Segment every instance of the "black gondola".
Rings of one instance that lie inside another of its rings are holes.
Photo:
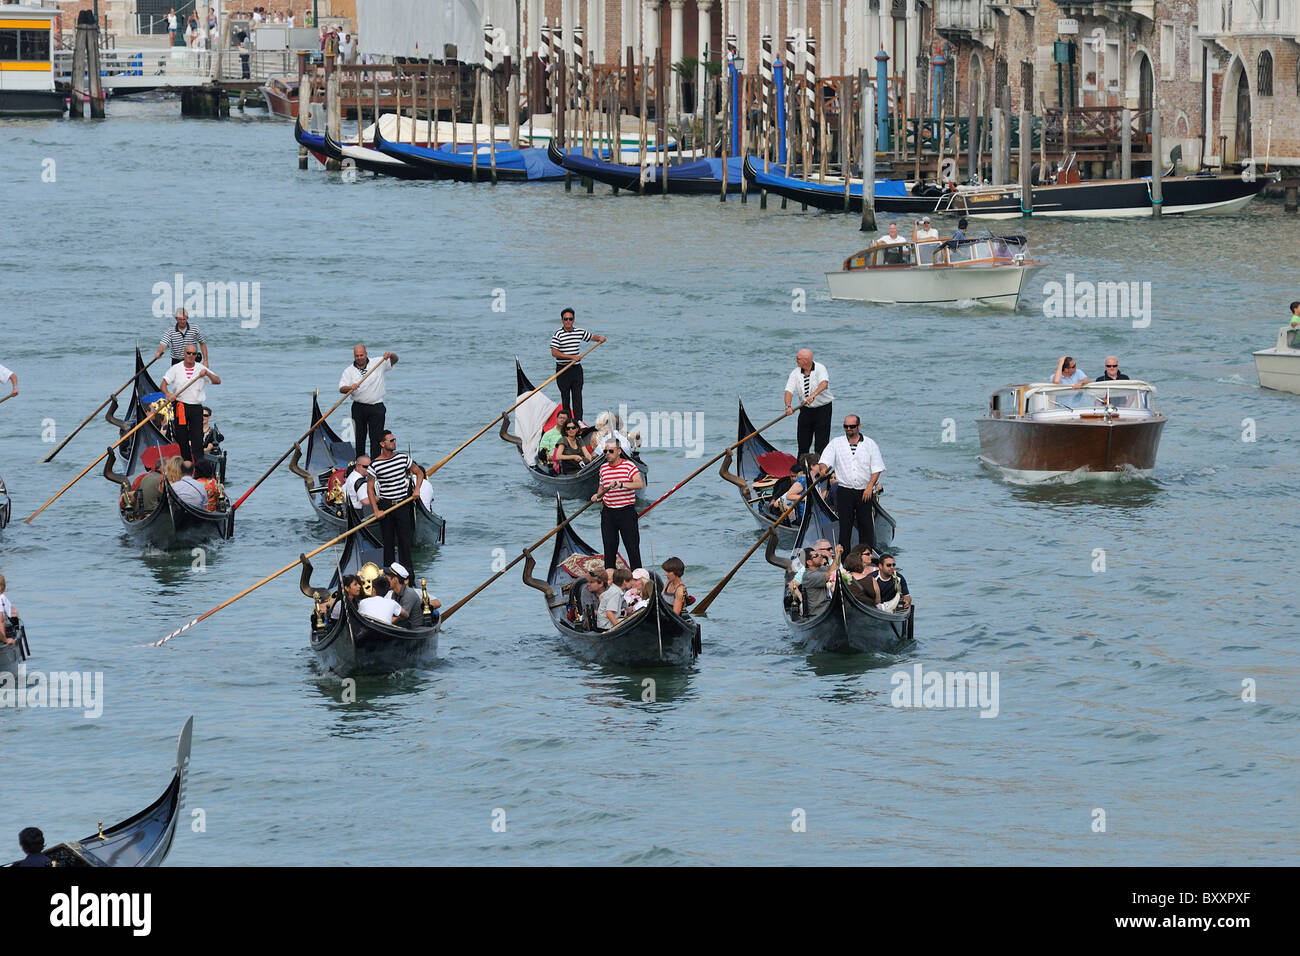
[[[460,148],[454,151],[385,140],[376,124],[374,131],[374,148],[386,155],[425,170],[432,178],[465,182],[490,182],[493,176],[492,158],[486,145],[477,148],[477,163],[473,153]],[[555,165],[547,159],[545,150],[535,147],[517,149],[497,147],[495,161],[496,182],[543,182],[563,180],[566,174],[563,168]]]
[[[758,462],[759,456],[778,450],[760,434],[752,436],[736,449],[736,472],[732,473],[726,460],[720,471],[722,477],[737,486],[745,506],[763,530],[774,525],[776,516],[767,509],[774,483]],[[873,513],[877,550],[892,549],[896,528],[896,520],[880,505],[878,493],[873,499]],[[782,547],[792,547],[798,528],[797,523],[790,523],[790,518],[778,528],[774,536]],[[741,402],[739,406],[737,441],[750,435],[755,429]],[[834,516],[834,509],[826,502],[826,507]],[[830,539],[836,540],[838,532]],[[822,497],[820,487],[818,497]]]
[[[11,644],[0,644],[0,672],[10,672],[30,657],[30,649],[28,644],[24,625],[19,618],[6,618],[6,635],[15,642]]]
[[[322,418],[317,395],[313,394],[311,421],[315,426],[308,438],[305,468],[299,463],[304,456],[296,446],[289,466],[292,472],[303,479],[311,505],[319,518],[341,532],[349,527],[347,499],[342,483],[355,461],[354,443],[344,441]],[[445,519],[420,500],[416,500],[415,505],[415,529],[412,541],[415,547],[433,548],[445,543]],[[359,532],[382,547],[382,533],[377,523],[364,528]]]
[[[786,598],[783,603],[785,618],[797,642],[812,652],[841,652],[896,653],[913,642],[914,606],[901,613],[884,612],[857,598],[840,580],[836,585],[825,608],[812,617],[805,616],[799,605]],[[774,536],[769,539],[766,555],[769,563],[786,570],[783,592],[792,578],[791,561],[806,561],[805,546],[821,537],[835,542],[838,529],[838,519],[818,496],[811,496],[795,540],[791,559],[783,560],[776,557],[777,543]]]
[[[152,423],[145,423],[133,438],[124,476],[113,471],[117,456],[111,448],[106,458],[103,471],[105,478],[121,486],[123,493],[118,498],[118,512],[125,528],[132,537],[164,550],[204,543],[215,538],[227,539],[233,535],[234,510],[224,496],[214,512],[181,501],[170,482],[163,481],[163,492],[156,507],[147,513],[142,506],[139,484],[157,459],[180,455],[179,446],[167,440]]]
[[[741,157],[731,157],[726,159],[708,158],[667,166],[666,187],[662,179],[664,166],[656,160],[646,167],[644,184],[642,180],[642,168],[638,165],[615,163],[573,152],[564,154],[552,140],[547,153],[549,161],[574,173],[633,193],[719,196],[723,188],[722,169],[724,162],[727,168],[726,191],[731,194],[739,193],[743,174]]]
[[[613,630],[583,630],[581,616],[577,613],[579,590],[585,586],[585,577],[572,575],[564,564],[576,556],[600,556],[602,552],[586,544],[568,524],[557,536],[546,581],[539,581],[531,576],[536,563],[530,551],[524,562],[523,583],[544,593],[550,620],[568,647],[583,658],[601,664],[638,668],[690,665],[701,651],[700,625],[687,613],[676,615],[662,594],[663,580],[657,571],[650,571],[655,584],[655,597],[646,607],[624,619]],[[556,495],[557,524],[566,519],[561,499]]]
[[[383,552],[359,532],[348,537],[327,591],[311,587],[312,564],[304,557],[299,589],[318,603],[312,614],[310,644],[322,664],[340,677],[364,674],[385,674],[435,661],[437,656],[440,621],[430,609],[424,581],[420,583],[423,600],[423,621],[419,627],[410,628],[382,623],[362,615],[341,592],[341,577],[352,573],[372,581],[383,565]],[[333,593],[344,605],[337,619],[323,613],[319,603]]]
[[[151,805],[128,819],[106,829],[101,824],[98,832],[80,840],[47,847],[44,852],[56,867],[143,867],[160,866],[172,846],[180,811],[183,806],[191,750],[193,717],[189,717],[178,738],[176,766],[172,780],[161,796]]]
[[[534,461],[530,462],[524,458],[524,451],[521,439],[509,432],[510,418],[508,414],[502,418],[499,434],[502,439],[516,446],[533,481],[550,492],[566,498],[589,498],[596,491],[599,481],[599,473],[603,458],[599,456],[576,472],[569,474],[558,474]],[[522,369],[516,357],[516,396],[532,392],[534,387]],[[648,485],[648,467],[639,455],[639,450],[634,448],[629,458],[639,470],[644,484]],[[584,430],[583,434],[584,440],[589,432]],[[643,489],[637,494],[645,494]]]

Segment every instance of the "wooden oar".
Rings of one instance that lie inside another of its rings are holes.
[[[161,646],[212,615],[236,602],[248,594],[297,566],[304,560],[314,556],[329,547],[345,539],[359,530],[379,520],[387,513],[411,503],[419,495],[414,494],[395,504],[383,513],[377,512],[371,517],[363,521],[317,548],[300,557],[290,564],[266,577],[210,610],[197,617],[165,637],[150,645],[156,647]]]
[[[800,502],[796,502],[784,511],[772,525],[744,555],[740,560],[702,600],[692,608],[690,613],[694,616],[706,616],[707,609],[740,568],[758,549],[770,536],[776,533],[781,524],[798,506]],[[811,483],[804,497],[815,492],[816,485],[827,480],[830,476],[829,472],[826,476]]]
[[[512,411],[521,405],[564,372],[575,365],[603,343],[598,342],[582,353],[578,357],[559,369],[555,373],[510,407],[500,414],[431,468],[430,472],[438,470],[452,458],[484,433],[503,419]]]
[[[670,496],[691,480],[739,446],[781,421],[796,410],[801,409],[808,400],[806,399],[791,411],[782,415],[738,440],[720,452],[716,456],[689,475],[638,514],[638,519],[642,517],[664,500]]]
[[[43,464],[51,461],[68,443],[75,435],[91,421],[119,394],[128,386],[137,381],[141,375],[162,356],[157,356],[148,363],[114,392],[79,425],[42,460]]]
[[[525,549],[499,571],[495,573],[480,585],[441,614],[440,620],[445,622],[448,617],[495,581],[505,574],[509,569],[573,521],[576,517],[595,504],[595,501],[589,501],[537,541]]]
[[[159,413],[156,411],[148,415],[145,415],[140,422],[123,435],[104,453],[97,458],[35,512],[25,520],[24,524],[29,524],[51,504],[99,463],[128,438],[152,420]],[[190,387],[199,381],[203,380],[204,376],[197,376],[183,386],[169,402],[174,405],[181,395]]]
[[[288,450],[232,505],[232,510],[237,509],[252,492],[282,464],[292,453],[299,443],[309,438],[313,431],[321,424],[350,397],[352,391],[343,395],[334,405],[312,424],[308,431],[292,444]],[[387,364],[387,358],[379,362],[362,376],[357,383],[358,388],[369,376]]]

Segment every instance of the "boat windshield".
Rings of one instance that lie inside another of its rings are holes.
[[[934,260],[935,254],[942,245],[941,241],[934,240],[915,244],[918,265],[931,265]]]
[[[883,266],[914,265],[914,246],[910,243],[894,243],[876,246],[875,253],[874,265],[878,267]]]
[[[1111,409],[1151,414],[1152,410],[1151,399],[1152,391],[1149,386],[1124,384],[1116,385],[1095,382],[1077,389],[1056,388],[1034,392],[1029,399],[1028,413],[1045,412],[1054,409],[1065,409],[1085,411]]]
[[[1289,349],[1300,349],[1300,328],[1294,327],[1287,330],[1286,344]]]

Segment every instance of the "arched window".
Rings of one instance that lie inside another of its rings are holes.
[[[1262,96],[1273,96],[1273,61],[1270,51],[1264,50],[1259,54],[1257,69],[1257,92]]]

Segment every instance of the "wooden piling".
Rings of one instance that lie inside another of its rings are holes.
[[[861,127],[862,139],[861,156],[862,178],[862,203],[860,231],[873,232],[877,229],[874,207],[875,158],[877,146],[876,137],[874,90],[869,84],[868,70],[862,67],[859,71],[858,81],[861,92]]]
[[[1027,108],[1020,111],[1019,150],[1019,174],[1021,198],[1021,216],[1030,217],[1033,211],[1032,145],[1032,114]]]
[[[1151,137],[1151,154],[1152,160],[1150,188],[1151,192],[1152,216],[1157,219],[1161,218],[1163,201],[1162,184],[1163,171],[1162,166],[1162,141],[1161,116],[1159,108],[1152,108],[1151,117],[1152,128]]]
[[[1120,179],[1132,179],[1132,111],[1125,107],[1121,112],[1121,156]]]

